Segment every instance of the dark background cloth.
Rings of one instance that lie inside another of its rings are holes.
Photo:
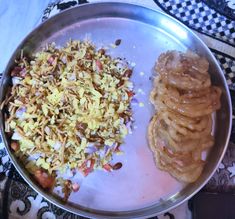
[[[231,96],[233,103],[233,126],[229,146],[226,154],[218,169],[214,175],[203,189],[203,191],[216,192],[235,192],[235,124],[234,120],[235,110],[235,28],[235,5],[230,1],[202,0],[204,1],[194,0],[153,0],[152,5],[156,5],[168,14],[174,17],[192,29],[214,40],[217,40],[230,48],[230,53],[222,52],[214,48],[210,48],[212,52],[218,61],[223,71],[230,89]],[[74,215],[59,208],[47,201],[40,196],[32,189],[27,184],[13,167],[0,138],[0,218],[12,218],[16,215],[23,218],[27,215],[37,215],[37,218],[83,218]],[[54,14],[71,7],[92,2],[88,0],[79,0],[75,1],[58,1],[50,3],[43,13],[42,21],[44,21]],[[169,212],[161,216],[154,218],[171,218],[169,219],[179,218],[178,214],[174,212]],[[33,214],[33,203],[38,206],[37,212]],[[232,56],[231,51],[234,51]]]

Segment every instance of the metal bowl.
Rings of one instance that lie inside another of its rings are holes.
[[[138,98],[144,103],[145,107],[133,107],[134,112],[135,124],[138,128],[129,136],[125,140],[123,147],[125,154],[114,159],[124,162],[123,168],[119,171],[108,173],[97,171],[89,175],[84,181],[78,193],[72,194],[68,202],[64,203],[54,195],[48,193],[39,187],[22,165],[15,157],[9,146],[8,140],[4,132],[4,126],[3,113],[1,113],[1,132],[5,146],[14,165],[26,182],[46,199],[64,209],[80,215],[95,218],[140,218],[158,215],[179,205],[190,198],[206,184],[217,168],[225,153],[230,135],[232,114],[230,96],[224,75],[213,55],[204,43],[188,28],[173,18],[161,12],[132,4],[116,3],[96,3],[84,5],[67,10],[55,16],[43,23],[30,33],[18,47],[12,56],[6,68],[2,78],[0,92],[0,101],[4,99],[7,88],[10,83],[10,71],[14,65],[14,60],[19,56],[21,48],[29,55],[43,47],[46,43],[54,41],[60,46],[70,39],[82,39],[88,36],[97,46],[108,45],[118,39],[122,39],[122,44],[115,49],[110,50],[111,55],[124,57],[136,64],[132,78]],[[154,110],[149,103],[148,97],[152,84],[149,78],[153,73],[152,69],[156,60],[160,53],[173,49],[184,51],[189,49],[207,58],[210,64],[209,72],[211,75],[212,83],[222,88],[221,107],[214,117],[214,126],[215,144],[207,157],[207,163],[201,176],[194,184],[180,184],[168,174],[160,171],[155,167],[153,156],[147,144],[146,135],[147,126]]]

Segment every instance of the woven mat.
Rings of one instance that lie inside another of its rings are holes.
[[[193,0],[151,0],[147,1],[135,0],[123,0],[122,2],[127,2],[141,4],[145,6],[161,10],[174,17],[192,29],[208,46],[218,61],[223,71],[229,86],[233,103],[235,103],[235,12],[235,6],[233,1]],[[30,218],[40,218],[44,219],[48,218],[83,218],[76,216],[57,207],[44,199],[32,189],[27,184],[17,172],[11,163],[0,137],[0,218],[8,219],[21,218],[27,219]],[[227,152],[217,171],[208,183],[203,189],[204,191],[221,192],[235,192],[235,161],[235,139],[234,116],[233,117],[233,126],[231,138]],[[92,3],[98,1],[86,0],[76,0],[71,1],[56,1],[49,4],[43,12],[41,18],[40,22],[46,20],[53,15],[65,9],[76,6],[80,4]],[[154,218],[157,219],[187,219],[191,218],[191,213],[188,207],[188,202],[169,212]],[[235,113],[235,108],[233,104],[233,116]]]

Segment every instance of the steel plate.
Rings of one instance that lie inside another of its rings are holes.
[[[125,58],[135,65],[132,80],[134,82],[136,97],[143,103],[145,107],[133,106],[135,123],[135,128],[132,134],[125,139],[125,143],[122,147],[124,155],[113,157],[117,161],[121,161],[124,167],[119,170],[109,173],[102,171],[97,171],[91,174],[83,180],[79,192],[71,194],[68,203],[61,202],[55,195],[47,193],[41,189],[14,156],[9,147],[3,128],[3,117],[1,113],[1,131],[5,145],[14,165],[26,181],[39,193],[54,204],[74,213],[93,218],[131,218],[148,217],[162,213],[182,203],[198,191],[209,179],[215,171],[225,152],[229,138],[231,126],[231,102],[227,85],[222,71],[210,51],[192,31],[174,19],[164,13],[133,4],[115,3],[96,3],[84,5],[67,10],[53,17],[38,27],[25,38],[11,58],[3,76],[1,87],[1,101],[9,83],[9,72],[14,63],[15,58],[19,55],[21,49],[30,54],[42,48],[46,43],[53,42],[61,46],[70,39],[79,39],[90,38],[98,47],[110,45],[117,39],[122,39],[121,45],[114,49],[110,49],[109,53],[113,56]],[[202,175],[194,184],[183,184],[178,182],[168,174],[158,170],[155,166],[153,156],[148,146],[146,136],[147,126],[153,113],[153,108],[149,102],[149,95],[152,85],[150,78],[153,73],[153,66],[160,53],[172,49],[184,51],[189,49],[207,58],[210,64],[210,72],[213,83],[221,87],[223,91],[222,98],[222,107],[216,114],[214,121],[215,145],[207,157],[207,163]]]

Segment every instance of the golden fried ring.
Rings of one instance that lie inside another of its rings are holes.
[[[159,114],[160,123],[165,127],[167,126],[167,130],[172,138],[177,141],[178,141],[181,139],[197,139],[205,137],[211,134],[212,122],[212,120],[210,116],[206,125],[203,130],[199,131],[192,131],[179,125],[172,125],[173,122],[169,120],[170,119],[165,117],[167,116],[164,116],[164,112],[160,111]]]
[[[193,118],[211,114],[214,111],[220,108],[220,100],[221,92],[220,88],[216,87],[215,86],[207,90],[207,94],[203,91],[204,96],[199,96],[195,94],[196,98],[189,98],[190,94],[192,96],[194,95],[191,93],[198,93],[196,92],[191,92],[186,93],[187,96],[182,95],[174,88],[168,88],[160,82],[159,78],[155,79],[156,86],[153,90],[150,95],[150,100],[155,106],[156,110],[162,110],[166,109],[166,105],[170,109],[179,113],[186,116]]]
[[[171,51],[164,53],[159,56],[158,61],[154,69],[160,74],[162,79],[164,83],[169,84],[172,86],[182,89],[198,90],[206,88],[211,85],[210,77],[208,73],[207,74],[209,64],[206,60],[196,55],[184,54],[180,52],[174,51]]]
[[[182,115],[176,112],[170,111],[172,110],[169,110],[165,111],[161,111],[162,116],[168,125],[172,126],[180,132],[181,130],[182,134],[186,134],[188,129],[189,130],[192,131],[196,131],[200,132],[204,130],[208,125],[209,122],[213,122],[212,121],[211,115],[207,115],[202,117],[194,118],[190,118]],[[184,127],[187,130],[183,130]]]
[[[175,152],[175,153],[167,148],[166,147],[162,147],[159,145],[159,141],[157,141],[157,146],[156,150],[158,150],[161,155],[165,157],[165,159],[169,161],[171,163],[175,162],[176,163],[175,166],[179,168],[179,169],[184,167],[185,165],[188,166],[194,164],[192,163],[202,164],[205,162],[198,157],[194,157],[194,155],[191,151],[189,152]]]
[[[176,155],[174,154],[170,155],[165,152],[167,151],[159,150],[158,151],[161,157],[161,160],[169,164],[174,165],[174,169],[175,168],[182,172],[186,172],[192,169],[204,164],[205,162],[202,160],[194,160],[193,157],[190,161],[184,157],[182,158],[184,159],[178,159],[174,157]],[[188,155],[188,158],[192,157],[189,153]]]
[[[158,59],[157,66],[161,72],[161,69],[163,72],[168,71],[182,72],[187,71],[190,69],[194,69],[200,73],[203,74],[207,74],[209,68],[209,64],[207,60],[204,58],[199,57],[198,55],[192,52],[188,51],[185,53],[183,53],[179,51],[167,51],[166,53],[162,53],[159,57]],[[195,74],[195,78],[200,78],[200,76]]]
[[[158,117],[156,113],[152,118],[149,124],[148,129],[148,142],[150,147],[152,151],[155,151],[156,143],[155,132],[155,128],[156,122]]]
[[[165,140],[167,143],[167,147],[171,149],[172,151],[177,152],[186,152],[195,150],[198,146],[198,148],[204,147],[202,148],[207,148],[213,145],[213,139],[211,135],[209,135],[203,138],[199,139],[183,139],[180,141],[176,141],[172,138],[168,132],[162,129],[157,129],[155,135],[161,138],[161,139],[165,139]]]
[[[154,150],[156,143],[157,145],[156,140],[157,138],[164,139],[164,146],[168,147],[170,149],[175,152],[184,152],[193,151],[197,149],[197,148],[201,150],[208,148],[213,145],[213,138],[210,134],[202,138],[196,139],[191,139],[183,138],[178,141],[172,138],[166,128],[164,128],[160,122],[158,113],[152,119],[149,125],[148,132],[148,137],[150,146],[152,150]]]
[[[187,182],[188,183],[193,182],[200,176],[203,166],[204,162],[201,159],[201,153],[203,149],[198,147],[196,151],[175,153],[171,151],[165,147],[166,145],[164,141],[157,136],[155,134],[158,117],[156,114],[152,119],[149,125],[148,132],[149,145],[154,154],[155,160],[156,163],[159,168],[160,169],[168,172],[174,177],[179,180],[183,182]],[[182,165],[180,165],[180,162],[187,163],[186,167],[182,167]],[[164,150],[161,149],[164,148]],[[190,172],[192,171],[193,173]]]
[[[187,74],[183,75],[181,74],[183,73],[168,72],[163,74],[161,74],[161,75],[163,82],[177,88],[185,90],[193,90],[197,91],[198,90],[205,89],[211,86],[211,82],[209,76],[205,79],[204,78],[204,82],[199,81],[201,80],[195,79],[194,79]]]
[[[168,108],[181,114],[188,117],[194,118],[203,116],[208,115],[220,108],[220,101],[217,101],[212,104],[208,103],[209,104],[191,104],[193,105],[185,104],[173,103],[172,101],[168,99],[164,96],[158,96],[158,102],[159,102],[166,105]]]
[[[177,98],[176,99],[177,94],[172,94],[168,91],[166,87],[164,88],[160,83],[159,86],[156,88],[154,93],[152,93],[151,98],[152,102],[158,107],[165,108],[164,106],[165,104],[168,108],[181,114],[192,118],[198,117],[210,114],[220,108],[220,103],[221,89],[215,86],[210,89],[210,93],[206,96],[208,97],[201,98],[202,100],[200,103],[200,98],[187,98],[182,99],[178,93],[178,100],[176,100]],[[177,92],[172,92],[172,93],[176,93]]]
[[[209,63],[204,59],[193,53],[188,52],[184,54],[176,51],[171,51],[161,54],[154,69],[160,74],[155,79],[153,89],[150,96],[150,100],[154,105],[158,113],[152,119],[149,125],[148,133],[149,143],[154,155],[157,166],[161,169],[169,172],[174,177],[183,182],[194,182],[201,174],[204,164],[201,158],[202,152],[212,146],[214,142],[213,136],[211,135],[212,125],[212,120],[211,113],[220,108],[220,100],[221,92],[220,88],[211,85],[211,81],[208,72]]]
[[[220,90],[218,87],[214,86],[199,91],[185,90],[177,89],[173,87],[164,84],[159,80],[156,85],[155,89],[157,90],[156,92],[160,95],[166,95],[167,98],[171,100],[175,103],[190,104],[203,104],[201,103],[209,104],[207,103],[214,104],[212,103],[218,101],[218,99],[219,95],[220,97]]]
[[[204,165],[203,165],[189,166],[191,167],[187,169],[187,171],[184,169],[180,169],[180,170],[174,167],[174,164],[172,164],[165,162],[164,162],[163,158],[162,160],[159,153],[156,153],[155,160],[158,167],[158,168],[171,174],[173,177],[182,182],[189,183],[195,182],[198,179],[202,172]]]

